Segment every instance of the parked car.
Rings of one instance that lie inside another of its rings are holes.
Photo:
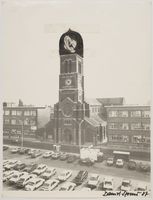
[[[91,191],[91,188],[87,187],[82,187],[80,191],[84,192],[83,191],[85,192],[88,191],[86,192]]]
[[[9,181],[9,184],[16,184],[19,179],[23,176],[28,175],[28,173],[26,172],[20,172],[13,174],[11,178],[7,181]]]
[[[87,183],[88,187],[92,188],[90,189],[96,188],[99,184],[100,180],[100,176],[97,174],[91,174],[89,179]]]
[[[47,167],[45,164],[42,164],[38,165],[38,167],[31,173],[38,175],[39,175],[46,171]]]
[[[148,189],[146,185],[141,183],[139,183],[135,189],[135,191],[139,191],[137,192],[141,191],[139,192],[148,191]]]
[[[43,179],[47,180],[52,177],[52,176],[56,174],[56,169],[54,168],[47,168],[45,172],[41,174],[40,178],[44,178]]]
[[[36,150],[38,151],[34,151],[31,155],[31,158],[35,158],[41,155],[42,154],[40,150]]]
[[[16,185],[16,187],[21,188],[25,187],[32,179],[37,177],[37,175],[31,174],[27,174],[25,175],[24,175],[21,177],[20,178],[17,182]]]
[[[100,190],[112,191],[114,187],[113,182],[113,178],[109,177],[105,177],[102,182],[99,186]]]
[[[132,160],[130,160],[127,165],[128,169],[133,170],[135,170],[137,166],[136,162]]]
[[[60,156],[60,152],[54,152],[51,157],[53,159],[58,159]]]
[[[50,158],[54,152],[52,151],[48,151],[43,154],[43,158]]]
[[[104,160],[104,156],[103,152],[99,152],[97,155],[97,161],[95,162],[102,162]]]
[[[92,166],[94,163],[94,161],[88,158],[84,158],[86,159],[81,159],[79,160],[79,164],[88,166]]]
[[[58,180],[61,181],[66,181],[70,176],[71,178],[72,172],[71,170],[64,170],[66,171],[62,171],[58,176]]]
[[[3,167],[8,164],[11,160],[3,160]]]
[[[9,170],[13,168],[17,165],[18,161],[16,160],[10,160],[9,163],[8,163],[3,167],[7,170]]]
[[[21,148],[17,147],[13,147],[12,149],[11,147],[11,153],[15,153],[19,152]]]
[[[29,173],[30,173],[34,171],[38,166],[38,164],[34,163],[29,164],[27,167],[26,167],[22,170]]]
[[[121,185],[120,189],[122,190],[120,191],[130,191],[131,189],[131,181],[126,179],[123,179]]]
[[[13,176],[13,174],[17,172],[17,173],[19,172],[12,170],[8,170],[10,171],[5,171],[3,174],[3,182],[7,181],[7,180]]]
[[[124,161],[121,159],[117,159],[116,162],[116,167],[118,167],[122,168],[124,165]]]
[[[77,175],[73,180],[73,182],[77,185],[81,185],[83,182],[84,181],[86,180],[88,176],[88,172],[86,171],[80,170],[82,171],[79,171]]]
[[[3,145],[3,151],[7,150],[9,147],[10,146]]]
[[[51,191],[56,188],[59,184],[60,182],[58,180],[54,179],[49,179],[51,180],[47,180],[39,190],[42,191]]]
[[[109,157],[106,162],[108,166],[113,166],[114,162],[114,158],[110,157]]]
[[[31,149],[28,151],[28,155],[30,155],[36,151],[36,149]]]
[[[25,154],[26,150],[26,148],[22,148],[19,150],[19,154]]]
[[[75,155],[69,155],[67,159],[67,163],[72,163],[76,161],[76,159],[77,159]]]
[[[139,171],[144,172],[150,172],[151,168],[149,163],[141,163],[143,162],[139,163]]]
[[[26,164],[21,162],[22,163],[19,163],[12,169],[17,170],[19,171],[22,170],[26,167]]]
[[[59,190],[60,191],[71,191],[75,190],[76,184],[71,182],[67,182],[61,186]]]
[[[31,179],[25,187],[25,190],[28,191],[33,191],[37,189],[44,184],[45,180],[41,178],[35,178]]]
[[[60,156],[60,160],[63,161],[67,160],[68,156],[68,154],[64,153],[63,152]]]

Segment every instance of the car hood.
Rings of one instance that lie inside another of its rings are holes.
[[[113,186],[108,184],[104,184],[104,188],[108,189],[112,189],[113,187]]]
[[[129,185],[128,187],[126,186],[121,186],[121,190],[127,191],[131,190],[130,189]]]
[[[19,181],[18,180],[18,178],[12,178],[8,181],[15,182]]]

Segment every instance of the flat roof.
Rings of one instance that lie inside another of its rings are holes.
[[[122,108],[129,107],[152,107],[149,105],[142,105],[132,104],[130,105],[117,105],[105,106],[107,109],[107,107],[110,108],[121,108],[124,107]]]

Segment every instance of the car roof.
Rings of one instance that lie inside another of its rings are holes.
[[[96,177],[100,175],[97,174],[91,174],[90,177]]]
[[[67,187],[71,185],[74,186],[77,184],[70,182],[66,182],[60,187],[64,187],[62,186]]]
[[[117,161],[123,161],[123,159],[117,159]]]
[[[38,167],[47,166],[44,164],[39,164]]]
[[[127,179],[123,179],[122,182],[130,183],[129,182],[131,181]]]
[[[107,181],[112,181],[114,179],[111,177],[104,177],[104,180]]]
[[[60,173],[64,173],[71,172],[71,170],[64,170]]]
[[[45,183],[49,183],[49,184],[53,182],[60,182],[56,179],[50,179],[46,181],[45,182]]]

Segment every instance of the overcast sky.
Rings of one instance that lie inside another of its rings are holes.
[[[82,35],[84,43],[84,65],[85,87],[85,98],[125,97],[126,104],[145,104],[150,101],[151,93],[151,3],[148,1],[101,1],[101,3],[68,3],[57,3],[57,1],[22,1],[4,0],[2,5],[3,41],[3,65],[2,69],[3,93],[3,101],[9,101],[17,102],[20,97],[25,104],[44,105],[52,105],[58,101],[59,77],[60,66],[58,49],[60,36],[70,28],[75,31],[77,31]]]

